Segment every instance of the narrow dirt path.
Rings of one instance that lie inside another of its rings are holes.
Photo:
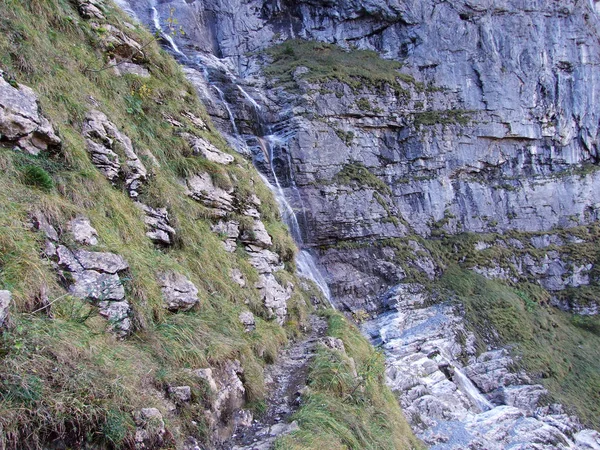
[[[327,328],[326,320],[313,314],[310,318],[311,331],[301,340],[295,342],[282,353],[274,364],[266,369],[266,377],[270,393],[267,399],[267,411],[261,418],[253,422],[251,427],[239,430],[226,447],[232,450],[266,450],[271,449],[277,437],[290,432],[297,428],[297,423],[288,423],[291,416],[299,407],[299,393],[306,385],[309,368],[318,340],[325,335]]]

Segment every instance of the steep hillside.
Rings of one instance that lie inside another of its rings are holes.
[[[597,427],[598,293],[597,208],[598,72],[599,55],[597,2],[580,1],[463,0],[448,2],[421,0],[370,1],[336,0],[329,1],[193,0],[185,1],[121,0],[130,13],[157,30],[176,19],[185,32],[164,39],[164,45],[176,55],[219,129],[240,153],[252,155],[256,167],[277,187],[295,221],[294,237],[321,268],[335,305],[358,321],[366,321],[362,330],[386,350],[388,383],[396,392],[414,430],[427,444],[439,449],[480,448],[600,448],[600,434],[585,427]]]
[[[109,2],[53,0],[9,1],[0,2],[0,309],[1,340],[0,369],[0,449],[85,448],[216,448],[263,413],[275,380],[265,380],[265,369],[291,339],[304,339],[311,313],[332,314],[320,290],[309,280],[298,278],[295,265],[296,246],[281,220],[276,201],[249,160],[232,151],[206,113],[194,89],[172,57],[160,49],[157,38]],[[361,448],[363,430],[353,424],[358,421],[378,435],[385,448],[410,448],[418,445],[382,380],[382,366],[372,370],[368,359],[375,354],[364,341],[355,349],[358,330],[346,323],[347,356],[320,343],[314,370],[319,374],[315,392],[339,407],[348,403],[356,413],[339,415],[333,428],[309,428],[315,442],[302,448],[314,448],[327,436],[334,436],[348,448]],[[337,366],[325,367],[318,361],[329,358],[351,361],[356,371],[344,379],[360,388],[360,397],[351,391],[330,389],[326,379],[336,380]],[[301,434],[317,413],[306,407],[298,418]],[[307,371],[312,363],[309,357],[303,364]]]

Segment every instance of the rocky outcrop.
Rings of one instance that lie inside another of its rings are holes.
[[[119,132],[116,126],[110,122],[104,113],[94,110],[86,116],[83,127],[82,132],[86,140],[87,149],[92,161],[105,176],[109,180],[114,183],[123,182],[131,198],[138,198],[138,190],[147,178],[147,171],[134,150],[130,139],[125,135]],[[119,154],[126,160],[122,166]]]
[[[245,311],[245,312],[240,313],[239,318],[241,324],[243,325],[246,332],[250,332],[255,330],[256,328],[256,324],[254,315],[249,311]]]
[[[132,199],[137,200],[139,196],[139,190],[148,180],[148,172],[135,151],[130,139],[118,130],[116,126],[108,120],[105,114],[99,111],[91,111],[86,117],[83,127],[82,132],[86,140],[87,149],[95,166],[115,185],[124,187]],[[166,208],[153,208],[136,200],[136,204],[143,212],[147,231],[146,235],[159,246],[171,246],[177,231],[171,225]],[[122,158],[126,159],[124,163],[120,162]]]
[[[202,138],[186,133],[185,132],[182,136],[186,139],[193,151],[193,155],[201,156],[209,161],[224,165],[231,164],[234,160],[233,156],[222,151],[206,140]]]
[[[245,394],[245,389],[243,383],[240,378],[243,374],[243,368],[238,360],[233,360],[226,363],[223,367],[215,368],[198,369],[193,371],[193,374],[206,382],[210,391],[212,396],[211,409],[205,412],[205,416],[207,420],[215,442],[222,442],[230,438],[234,431],[236,426],[236,421],[231,419],[240,411],[244,404]]]
[[[72,251],[63,245],[59,245],[56,249],[58,266],[62,269],[62,277],[69,286],[69,290],[72,295],[84,299],[89,299],[98,305],[100,314],[110,321],[112,330],[119,336],[124,336],[132,332],[131,313],[131,308],[125,297],[125,289],[120,274],[129,269],[127,262],[120,256],[112,253],[77,250]]]
[[[188,191],[188,195],[192,198],[204,204],[208,207],[212,208],[216,215],[223,216],[233,211],[233,187],[222,188],[215,184],[208,173],[203,173],[195,175],[186,180]]]
[[[450,449],[469,448],[503,449],[508,447],[523,448],[531,444],[547,449],[580,448],[575,446],[579,436],[600,436],[596,431],[584,430],[577,418],[565,414],[560,405],[543,406],[543,399],[549,393],[540,385],[533,384],[525,372],[515,370],[515,362],[505,349],[493,349],[476,356],[474,335],[467,330],[458,307],[448,304],[426,305],[431,303],[430,295],[420,284],[398,285],[387,299],[392,311],[364,324],[363,329],[386,351],[388,364],[387,372],[388,383],[399,396],[404,411],[419,436],[427,445]]]
[[[32,214],[32,222],[33,228],[45,234],[46,239],[43,249],[43,256],[50,260],[61,281],[73,296],[89,301],[98,307],[99,314],[106,318],[110,323],[110,328],[118,337],[125,337],[133,330],[131,305],[127,302],[124,282],[125,276],[129,269],[129,265],[125,259],[119,255],[107,252],[94,252],[78,248],[73,248],[73,242],[83,245],[94,245],[98,243],[96,230],[92,227],[88,218],[83,216],[78,216],[67,223],[65,228],[69,231],[68,235],[72,240],[63,242],[63,238],[42,212],[37,211]]]
[[[6,74],[0,70],[0,141],[6,141],[31,154],[36,155],[43,151],[55,153],[61,150],[61,142],[47,118],[42,115],[37,95],[31,88],[8,79]]]
[[[147,230],[146,234],[156,245],[168,246],[172,245],[177,231],[170,225],[169,215],[166,208],[152,208],[140,202],[136,202],[136,204],[144,213],[144,220]]]
[[[165,307],[173,312],[189,310],[199,303],[198,290],[192,282],[184,276],[174,271],[168,271],[158,274],[158,280],[162,291]]]

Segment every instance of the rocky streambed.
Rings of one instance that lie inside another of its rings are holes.
[[[401,284],[392,289],[386,299],[391,310],[363,324],[362,329],[386,353],[388,385],[397,393],[404,411],[417,435],[432,449],[445,449],[600,449],[600,433],[585,428],[576,417],[568,415],[561,405],[549,403],[546,399],[548,393],[542,385],[534,384],[526,372],[518,370],[514,360],[505,348],[491,348],[478,356],[475,347],[475,336],[467,329],[460,306],[454,303],[438,303],[431,306],[431,297],[420,284]]]

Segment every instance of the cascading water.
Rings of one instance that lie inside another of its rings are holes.
[[[480,409],[481,413],[494,408],[494,405],[486,399],[472,382],[460,369],[455,367],[453,375],[453,379],[462,391],[476,407]]]
[[[161,25],[160,20],[160,16],[157,8],[153,6],[152,8],[153,18],[153,22],[156,30],[164,40],[168,42],[172,50],[178,55],[184,59],[187,59],[187,57],[179,48],[175,42],[173,38],[169,33],[164,31]]]
[[[207,65],[223,74],[228,82],[234,85],[254,111],[260,129],[259,136],[252,136],[258,143],[268,164],[269,173],[267,175],[261,174],[263,180],[272,191],[277,201],[283,218],[300,250],[296,258],[297,267],[301,275],[315,282],[327,299],[331,302],[331,294],[326,281],[310,251],[305,248],[301,228],[295,211],[286,197],[285,192],[277,175],[274,165],[274,147],[283,145],[286,139],[271,133],[269,127],[264,119],[263,108],[243,87],[236,83],[236,78],[225,64],[213,56],[209,57],[199,55],[196,59],[196,65],[200,67],[208,84],[214,89],[228,114],[234,136],[234,144],[241,153],[247,153],[248,147],[240,132],[234,113],[222,89],[215,83],[211,82]],[[301,201],[297,188],[293,183],[291,187]]]

